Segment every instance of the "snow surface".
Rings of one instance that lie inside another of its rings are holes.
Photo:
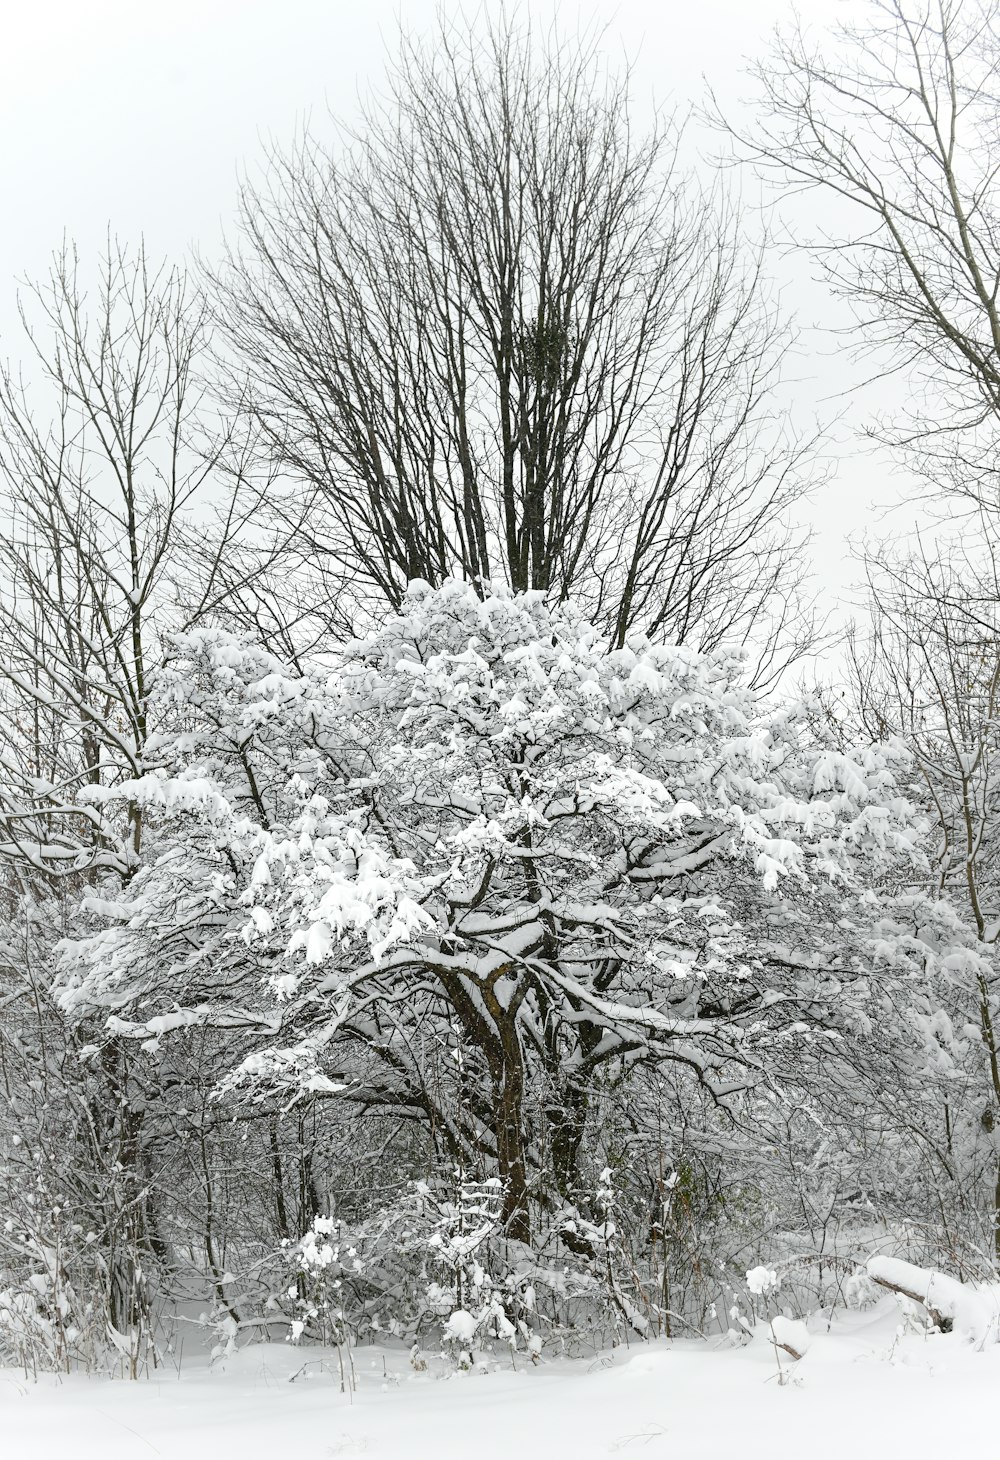
[[[355,1395],[341,1393],[335,1357],[319,1364],[317,1351],[270,1344],[251,1347],[213,1365],[185,1357],[180,1378],[172,1369],[137,1383],[77,1376],[27,1381],[15,1370],[0,1371],[0,1454],[23,1460],[127,1460],[157,1455],[165,1460],[273,1460],[284,1455],[306,1460],[369,1455],[387,1460],[510,1460],[582,1460],[613,1455],[712,1460],[808,1456],[810,1460],[890,1460],[907,1454],[990,1454],[1000,1373],[1000,1344],[978,1346],[957,1335],[900,1335],[900,1305],[888,1294],[874,1309],[810,1320],[811,1347],[798,1364],[782,1357],[782,1383],[766,1323],[743,1350],[692,1342],[640,1345],[588,1360],[557,1360],[482,1373],[413,1372],[405,1353],[363,1348],[353,1354],[359,1383]]]

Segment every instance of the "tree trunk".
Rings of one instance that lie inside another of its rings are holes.
[[[524,1136],[524,1072],[522,1055],[515,1020],[508,1020],[499,1030],[503,1057],[501,1069],[494,1087],[494,1098],[499,1176],[503,1184],[502,1215],[507,1236],[512,1240],[528,1244],[531,1237]]]
[[[550,1135],[550,1147],[554,1182],[558,1195],[575,1205],[580,1197],[578,1162],[585,1129],[588,1102],[586,1090],[578,1084],[570,1084],[562,1089],[558,1098],[549,1105],[547,1112]]]

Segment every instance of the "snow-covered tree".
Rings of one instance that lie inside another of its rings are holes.
[[[740,683],[740,662],[635,638],[614,650],[568,604],[550,608],[539,594],[484,596],[454,581],[437,590],[411,586],[403,610],[320,670],[291,673],[263,651],[209,629],[182,639],[164,685],[178,731],[159,745],[163,769],[108,794],[135,798],[156,830],[157,851],[121,898],[88,900],[94,933],[64,947],[61,1001],[68,1010],[106,1013],[115,1035],[137,1038],[154,1058],[174,1034],[194,1026],[235,1031],[221,1087],[234,1095],[332,1100],[359,1113],[390,1112],[417,1121],[448,1159],[501,1179],[507,1236],[527,1243],[534,1209],[557,1223],[568,1245],[588,1249],[580,1205],[594,1177],[594,1110],[643,1070],[681,1073],[715,1111],[735,1110],[751,1091],[789,1102],[833,1070],[863,1065],[863,1046],[935,954],[934,913],[897,898],[921,877],[920,828],[904,792],[910,762],[895,745],[848,753],[819,743],[803,706],[767,707]]]
[[[939,557],[874,555],[870,558],[871,620],[869,632],[857,634],[853,668],[859,718],[871,732],[902,736],[920,773],[920,791],[935,829],[931,851],[935,885],[962,910],[975,933],[976,951],[922,997],[921,1037],[938,1068],[949,1075],[939,1114],[940,1164],[954,1198],[980,1210],[987,1250],[1000,1257],[1000,976],[996,954],[1000,927],[1000,838],[998,834],[997,721],[1000,675],[996,654],[997,624],[996,563],[967,541],[939,545]],[[962,1224],[969,1236],[974,1226],[967,1213]]]

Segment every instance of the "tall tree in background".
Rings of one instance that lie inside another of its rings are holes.
[[[73,247],[56,254],[47,281],[30,285],[20,304],[29,349],[26,374],[0,369],[0,682],[4,683],[0,713],[0,853],[34,876],[108,869],[127,877],[137,864],[141,848],[141,814],[133,807],[127,828],[106,823],[101,789],[143,774],[150,735],[149,696],[168,634],[219,613],[220,599],[249,583],[268,558],[248,542],[260,496],[247,488],[246,445],[208,402],[199,377],[208,342],[207,305],[181,269],[152,264],[141,245],[133,251],[111,241],[96,271],[81,266]]]
[[[383,100],[369,108],[361,131],[333,148],[306,134],[289,153],[273,152],[265,181],[244,187],[239,242],[217,280],[219,325],[250,375],[249,403],[275,469],[301,488],[277,499],[278,514],[298,523],[298,542],[332,581],[331,601],[400,603],[409,579],[438,584],[451,574],[577,598],[621,645],[632,627],[704,648],[747,640],[758,650],[760,679],[801,650],[813,631],[801,584],[801,541],[788,516],[804,490],[804,450],[778,421],[772,395],[788,340],[762,285],[759,258],[743,246],[740,220],[720,197],[706,195],[680,174],[677,130],[662,121],[641,137],[630,120],[626,83],[606,75],[593,48],[560,46],[503,23],[481,37],[446,26],[426,46],[405,39]]]
[[[205,342],[205,311],[180,272],[152,267],[141,249],[133,255],[111,244],[89,297],[73,250],[58,254],[47,282],[32,287],[21,304],[36,377],[27,383],[8,367],[0,376],[0,479],[5,529],[0,554],[0,674],[5,682],[0,839],[4,855],[33,875],[110,868],[126,876],[141,851],[141,817],[134,807],[127,828],[111,828],[102,814],[99,788],[143,774],[149,733],[148,699],[182,550],[184,512],[207,493],[217,455],[204,452],[193,369]]]
[[[833,289],[846,299],[857,317],[860,348],[874,351],[882,369],[905,372],[912,386],[909,410],[884,433],[940,488],[997,508],[998,496],[995,462],[1000,425],[1000,193],[996,166],[1000,9],[995,0],[869,0],[867,23],[838,26],[825,51],[802,28],[780,35],[770,60],[755,68],[760,87],[758,125],[740,140],[745,157],[751,157],[785,189],[820,190],[839,200],[835,236],[812,237],[809,241]]]

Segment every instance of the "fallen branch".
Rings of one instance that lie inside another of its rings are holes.
[[[954,1320],[954,1295],[950,1289],[961,1286],[954,1280],[933,1270],[926,1270],[898,1259],[878,1257],[870,1258],[866,1266],[868,1274],[876,1284],[897,1295],[906,1297],[924,1307],[935,1327],[942,1332],[951,1332]],[[931,1291],[936,1288],[935,1299],[931,1302]]]

